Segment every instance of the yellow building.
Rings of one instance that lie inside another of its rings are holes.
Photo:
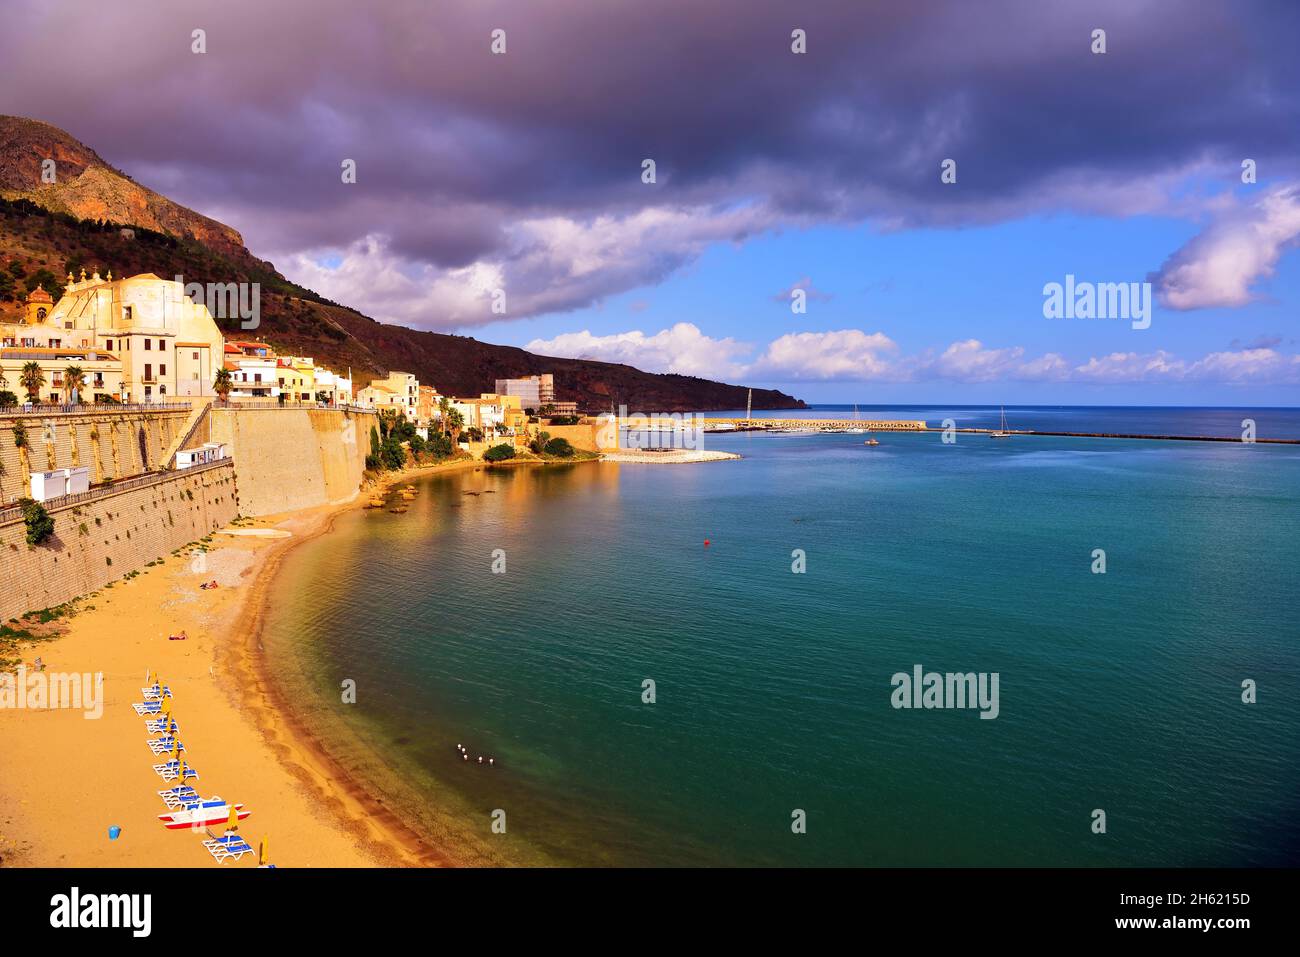
[[[25,316],[17,323],[0,323],[0,352],[55,350],[48,358],[27,359],[39,363],[49,383],[67,367],[69,355],[84,367],[95,363],[93,371],[102,372],[103,393],[124,402],[162,402],[178,396],[213,395],[213,377],[223,361],[223,337],[206,306],[188,299],[181,283],[146,274],[118,280],[101,278],[97,272],[87,280],[83,270],[79,281],[69,275],[64,293],[55,304],[40,289],[27,298]],[[0,360],[7,371],[16,359],[7,356]],[[101,390],[88,388],[83,391],[83,400]]]
[[[280,393],[287,402],[301,402],[316,401],[316,371],[312,357],[292,357],[279,357],[277,363],[277,371]]]

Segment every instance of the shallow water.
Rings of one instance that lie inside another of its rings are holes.
[[[342,761],[373,777],[387,797],[472,861],[652,864],[1252,865],[1294,863],[1299,842],[1300,648],[1293,582],[1300,557],[1300,450],[1285,447],[965,436],[949,447],[936,435],[883,434],[872,449],[858,435],[710,435],[709,446],[744,454],[744,460],[689,466],[587,464],[463,472],[425,478],[408,514],[353,511],[285,559],[265,639],[270,654]],[[999,673],[999,717],[980,720],[978,709],[894,709],[891,676],[919,664],[927,671]],[[1151,429],[1108,409],[1100,426],[1079,410],[1052,420],[1072,429]],[[1240,421],[1240,410],[1191,410],[1182,425]],[[492,770],[461,762],[455,743],[499,760]],[[356,680],[357,704],[340,704],[339,684]],[[1258,682],[1258,704],[1242,704],[1242,680]],[[1091,833],[1093,809],[1106,811],[1107,834]],[[791,833],[794,810],[807,812],[807,834]],[[491,832],[493,810],[506,811],[507,834]],[[1094,548],[1106,550],[1106,574],[1092,574]],[[1189,432],[1164,411],[1155,428]],[[655,681],[656,703],[642,703],[643,680]],[[806,573],[791,573],[794,549],[806,555]],[[495,549],[504,550],[506,573],[492,574]]]

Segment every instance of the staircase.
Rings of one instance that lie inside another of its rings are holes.
[[[160,470],[173,470],[175,467],[177,452],[188,447],[198,429],[206,419],[211,408],[212,403],[211,399],[206,399],[199,403],[194,405],[182,429],[177,436],[167,448],[160,460]]]

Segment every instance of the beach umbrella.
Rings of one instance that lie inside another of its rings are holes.
[[[265,867],[269,859],[269,842],[267,837],[264,837],[260,840],[258,862],[260,867]]]
[[[163,714],[167,715],[171,714],[172,707],[170,698],[164,698],[161,706],[161,710]]]
[[[233,805],[231,805],[227,825],[227,830],[237,830],[238,824],[238,813],[237,808]]]
[[[180,752],[179,748],[180,744],[179,740],[174,740],[173,747],[170,757],[171,760],[176,761],[180,760]]]
[[[181,758],[179,768],[179,780],[182,786],[187,778],[188,772],[184,760]]]

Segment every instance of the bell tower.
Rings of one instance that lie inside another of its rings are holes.
[[[26,296],[25,304],[24,321],[28,324],[35,325],[44,323],[52,310],[53,300],[49,293],[39,286]]]

